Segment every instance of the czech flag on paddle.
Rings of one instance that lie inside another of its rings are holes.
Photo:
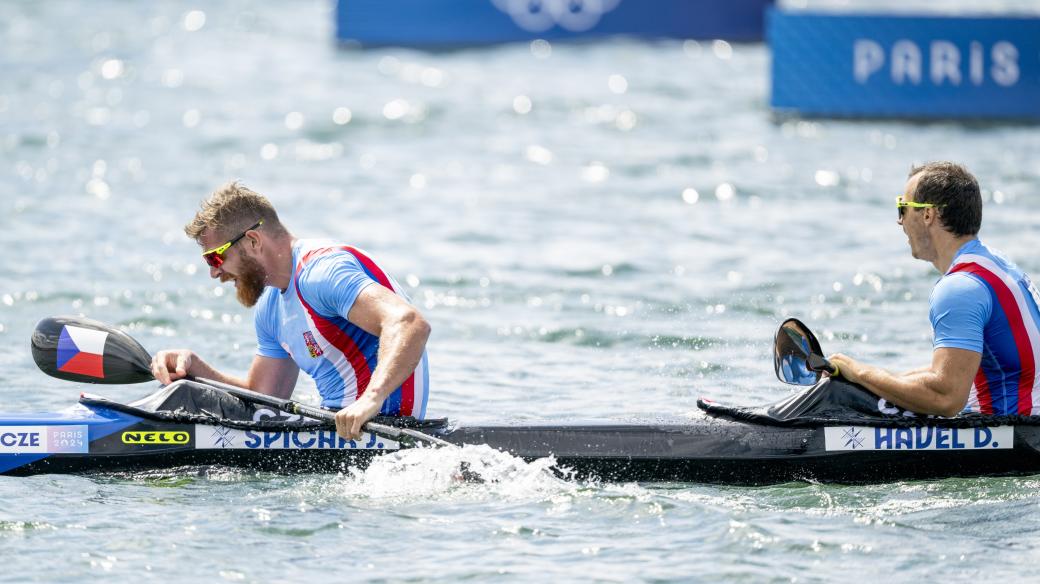
[[[67,325],[65,325],[60,335],[57,348],[57,367],[59,371],[84,375],[99,378],[104,378],[103,358],[105,344],[108,332]]]

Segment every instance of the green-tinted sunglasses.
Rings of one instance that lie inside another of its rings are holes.
[[[920,203],[909,201],[903,201],[903,195],[896,196],[896,204],[899,218],[901,220],[907,207],[918,209],[923,208],[940,208],[943,206],[931,203]]]

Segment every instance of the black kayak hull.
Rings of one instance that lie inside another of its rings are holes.
[[[863,427],[857,431],[878,433],[881,441],[858,449],[835,450],[843,445],[827,438],[827,427],[787,427],[753,424],[704,413],[680,424],[494,425],[459,427],[433,423],[422,430],[457,445],[487,445],[530,461],[553,456],[562,475],[611,481],[684,482],[744,485],[762,485],[798,481],[853,484],[936,478],[1040,474],[1040,426],[1004,426],[983,432],[1003,436],[1004,445],[977,439],[978,428],[893,428]],[[208,424],[185,424],[140,418],[94,405],[90,412],[0,420],[0,432],[10,441],[32,444],[31,432],[42,428],[59,435],[55,428],[86,429],[87,443],[56,448],[79,452],[13,452],[0,448],[0,474],[19,476],[46,473],[95,473],[149,471],[218,466],[284,473],[332,473],[365,468],[375,457],[395,452],[406,446],[372,435],[356,443],[340,440],[329,429],[244,429]]]
[[[882,450],[827,450],[824,428],[801,428],[758,426],[707,416],[683,425],[635,426],[476,427],[459,429],[444,438],[458,444],[485,443],[528,460],[553,455],[560,466],[571,469],[580,477],[593,477],[611,481],[669,481],[745,485],[763,485],[797,481],[856,484],[939,478],[1040,474],[1040,427],[1026,426],[1013,428],[1013,449],[952,448],[959,443],[970,443],[974,429],[945,429],[951,433],[948,449],[918,450],[897,448]],[[911,435],[927,430],[901,429]],[[628,446],[634,441],[642,441],[638,449]]]

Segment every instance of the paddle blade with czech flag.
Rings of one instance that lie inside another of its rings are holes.
[[[135,340],[127,334],[97,321],[75,317],[48,317],[39,322],[34,330],[31,341],[32,354],[37,365],[44,373],[57,378],[81,382],[107,384],[123,384],[138,383],[153,379],[150,369],[150,354]]]

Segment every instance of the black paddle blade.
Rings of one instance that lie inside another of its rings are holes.
[[[123,384],[138,383],[153,380],[150,368],[151,355],[139,343],[127,334],[97,321],[75,317],[48,317],[39,322],[31,337],[31,347],[34,361],[43,372],[54,377],[72,381],[105,384]]]
[[[813,385],[821,379],[821,369],[817,368],[818,360],[826,361],[820,354],[822,350],[819,342],[809,328],[803,323],[797,319],[792,318],[783,322],[775,335],[774,348],[774,369],[779,380],[785,383],[796,385]]]

